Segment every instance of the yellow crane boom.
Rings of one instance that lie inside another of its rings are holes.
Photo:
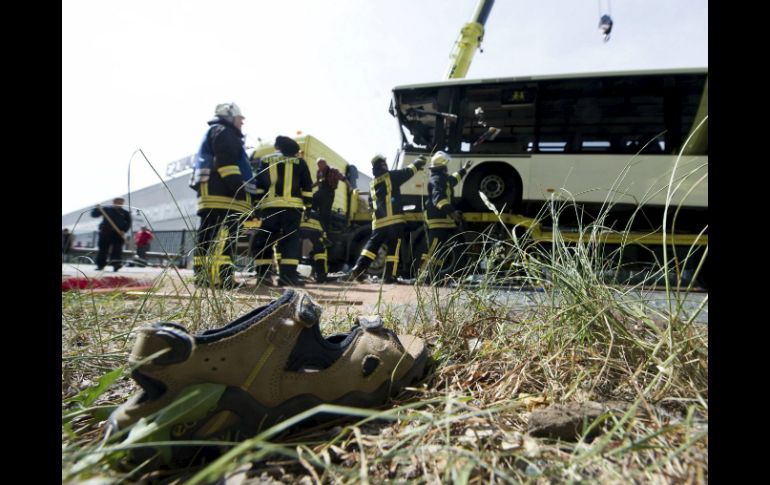
[[[450,56],[451,62],[445,78],[450,79],[464,78],[466,74],[477,49],[479,49],[484,36],[484,26],[495,0],[479,0],[477,7],[470,22],[466,23],[461,30],[460,35],[455,44],[452,52]]]

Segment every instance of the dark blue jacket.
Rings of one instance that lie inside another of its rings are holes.
[[[127,232],[131,226],[131,216],[129,212],[120,206],[109,206],[98,208],[94,208],[91,212],[91,217],[105,217],[105,219],[100,223],[99,228],[100,231],[114,231],[113,225],[108,221],[108,217],[121,232]]]

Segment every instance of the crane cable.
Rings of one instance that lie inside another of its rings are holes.
[[[597,0],[598,12],[598,13],[600,17],[603,15],[602,10],[602,4],[601,0]],[[611,16],[611,0],[607,0],[607,15]]]

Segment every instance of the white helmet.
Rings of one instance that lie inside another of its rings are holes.
[[[386,162],[386,158],[384,155],[377,153],[371,160],[371,165],[374,166],[379,163]]]
[[[242,113],[240,109],[234,102],[218,104],[215,109],[215,116],[217,116],[232,122],[236,116],[243,117]]]
[[[451,158],[448,154],[442,151],[440,151],[435,153],[431,159],[430,168],[435,168],[446,167],[447,163]]]

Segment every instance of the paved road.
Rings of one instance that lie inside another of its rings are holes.
[[[686,320],[694,316],[694,322],[708,324],[708,294],[701,292],[673,292],[674,298],[672,308],[673,313],[680,312],[681,319]],[[517,290],[497,290],[494,295],[495,300],[506,305],[523,310],[545,302],[548,296],[541,291],[527,291],[515,289]],[[668,299],[665,291],[656,290],[643,292],[637,291],[628,291],[625,296],[625,301],[635,304],[643,304],[661,312],[661,316],[669,314]]]

